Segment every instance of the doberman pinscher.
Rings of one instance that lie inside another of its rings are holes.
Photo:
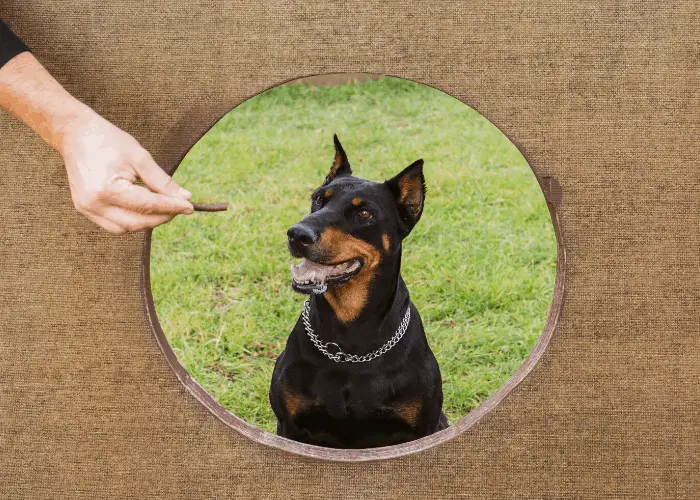
[[[426,192],[422,160],[418,160],[383,184],[353,177],[348,159],[338,139],[334,136],[335,158],[325,183],[313,192],[311,213],[288,230],[288,245],[292,256],[304,259],[301,264],[292,267],[292,289],[311,295],[275,366],[269,395],[272,408],[277,418],[277,434],[288,438],[313,445],[337,448],[368,448],[398,444],[428,435],[449,425],[442,411],[443,394],[438,364],[428,344],[419,314],[409,297],[409,292],[400,274],[402,242],[421,218]]]

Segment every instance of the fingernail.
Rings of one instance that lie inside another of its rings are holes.
[[[187,215],[189,215],[193,213],[194,211],[193,207],[189,207],[185,209],[183,213]]]
[[[180,195],[188,199],[192,196],[192,193],[185,189],[180,187],[179,190]]]

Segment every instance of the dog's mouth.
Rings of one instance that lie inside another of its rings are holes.
[[[347,282],[356,276],[359,272],[362,266],[362,262],[358,259],[352,259],[336,264],[323,264],[304,259],[300,264],[291,266],[292,282],[292,288],[297,292],[310,294],[326,288],[339,285]]]

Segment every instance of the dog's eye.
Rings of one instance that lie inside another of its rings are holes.
[[[315,206],[321,206],[323,202],[323,198],[320,196],[316,196],[318,197],[315,197],[313,202]]]
[[[363,219],[368,219],[372,217],[372,213],[369,211],[365,209],[361,209],[363,210],[358,211],[358,216]]]

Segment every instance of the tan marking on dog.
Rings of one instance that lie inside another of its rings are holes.
[[[323,198],[326,199],[330,198],[331,197],[333,193],[333,189],[331,188],[327,188],[323,194]]]
[[[352,204],[354,207],[358,207],[362,204],[363,200],[360,198],[356,197],[352,199]]]
[[[390,239],[388,235],[387,234],[383,234],[382,237],[382,242],[385,252],[389,252],[390,246]]]
[[[281,395],[283,400],[283,404],[290,416],[294,417],[300,412],[309,408],[314,404],[314,401],[290,390],[285,386],[281,391]]]
[[[362,259],[363,267],[355,278],[344,284],[330,289],[323,295],[341,322],[345,323],[350,322],[358,317],[367,303],[369,292],[369,287],[381,259],[381,255],[378,249],[369,243],[345,233],[337,228],[329,227],[322,232],[318,243],[324,251],[329,253],[328,261],[337,262],[346,261],[355,258]]]
[[[395,408],[395,410],[401,419],[413,426],[416,425],[420,411],[422,408],[422,401],[419,399],[412,401],[402,404]]]

